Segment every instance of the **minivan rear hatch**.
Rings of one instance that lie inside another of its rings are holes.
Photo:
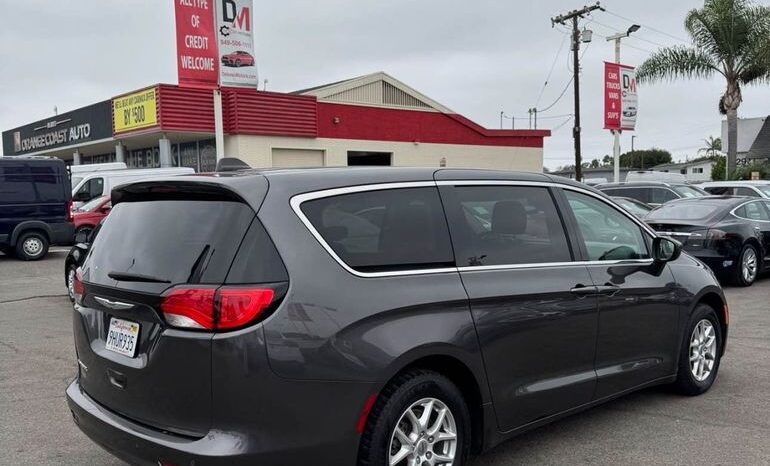
[[[167,324],[159,308],[163,297],[173,287],[188,286],[216,288],[224,283],[246,232],[257,222],[255,209],[226,188],[212,184],[187,182],[179,184],[143,183],[138,190],[130,186],[113,192],[114,207],[99,231],[81,271],[83,294],[75,311],[74,328],[81,388],[94,400],[105,407],[136,422],[165,431],[201,438],[211,427],[211,342],[213,334],[209,331],[176,329]]]

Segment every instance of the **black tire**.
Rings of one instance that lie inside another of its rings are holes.
[[[761,263],[756,247],[747,243],[743,247],[739,256],[733,272],[732,280],[731,280],[734,285],[745,287],[751,286],[756,279],[760,269]],[[752,276],[747,279],[743,272],[743,267],[744,261],[749,254],[753,254],[755,265],[755,270]]]
[[[723,343],[722,329],[715,310],[707,305],[701,304],[696,307],[689,320],[684,334],[679,358],[677,379],[673,385],[676,391],[684,395],[693,396],[702,394],[709,390],[718,376],[718,371],[720,366]],[[716,346],[713,352],[713,365],[708,376],[701,380],[696,377],[691,366],[690,358],[693,354],[691,350],[691,343],[696,327],[704,320],[709,322],[714,333]]]
[[[26,261],[33,261],[42,259],[47,254],[49,246],[49,242],[44,234],[36,231],[22,233],[19,237],[16,244],[16,256],[20,259]]]
[[[65,270],[65,285],[67,289],[67,293],[69,298],[71,302],[75,303],[74,291],[70,283],[70,279],[71,275],[74,279],[74,275],[76,272],[77,266],[74,264],[69,264]]]
[[[417,402],[425,398],[434,398],[441,402],[449,409],[456,425],[457,440],[454,466],[462,466],[466,463],[471,443],[471,424],[469,410],[460,390],[446,377],[433,371],[416,369],[407,371],[399,375],[382,390],[370,413],[361,438],[358,462],[360,466],[383,466],[389,463],[391,440],[397,424],[407,409]]]

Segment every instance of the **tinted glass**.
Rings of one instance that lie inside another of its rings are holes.
[[[32,203],[36,202],[36,198],[34,186],[31,176],[27,168],[23,166],[11,166],[5,168],[4,175],[0,175],[0,203],[6,204],[23,203]]]
[[[34,188],[39,202],[62,202],[64,199],[64,188],[60,178],[54,174],[37,174],[32,177],[34,181]]]
[[[662,204],[678,198],[676,194],[670,190],[666,188],[659,188],[650,188],[651,198],[651,202],[657,204]]]
[[[384,271],[453,266],[454,261],[445,218],[437,190],[433,188],[409,188],[355,193],[308,201],[302,204],[301,209],[326,242],[342,260],[351,267],[361,271]]]
[[[639,215],[644,215],[652,209],[645,205],[638,203],[628,199],[616,198],[615,201],[627,210],[632,213]]]
[[[281,282],[288,280],[288,275],[284,265],[272,241],[259,220],[255,219],[245,236],[226,279],[226,284],[247,284]]]
[[[711,187],[706,187],[705,189],[709,194],[716,195],[728,195],[732,194],[732,188],[723,186],[713,186]]]
[[[647,218],[648,221],[661,220],[700,220],[708,218],[714,215],[725,207],[723,204],[703,201],[696,202],[692,200],[685,202],[678,202],[664,205],[650,212]]]
[[[572,258],[563,225],[548,188],[504,186],[459,186],[447,191],[450,199],[445,200],[451,209],[450,222],[458,266],[470,266],[569,262]]]
[[[640,227],[636,223],[616,209],[604,202],[593,197],[570,191],[565,189],[565,193],[574,214],[587,251],[589,260],[595,261],[608,260],[644,259],[650,257],[645,240]]]
[[[759,221],[766,221],[770,220],[768,217],[768,213],[762,204],[758,202],[752,202],[741,207],[735,211],[735,215],[742,218],[750,220]]]
[[[253,211],[244,204],[233,202],[207,201],[150,201],[146,202],[125,202],[117,204],[106,219],[92,247],[84,268],[84,280],[88,282],[158,292],[173,284],[190,283],[206,283],[221,284],[224,280],[240,242],[255,216]],[[117,282],[108,276],[112,272],[149,276],[169,283]]]
[[[675,186],[672,188],[681,198],[686,198],[701,197],[705,195],[704,191],[699,188],[697,188],[690,186]]]
[[[739,187],[735,188],[735,195],[739,196],[756,197],[760,197],[758,193],[754,190],[750,188],[744,187]]]

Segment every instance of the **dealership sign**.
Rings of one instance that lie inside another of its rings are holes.
[[[113,135],[110,125],[110,101],[105,101],[44,120],[3,132],[2,137],[4,154],[9,156],[36,153],[45,150],[77,145],[81,143],[109,138]]]
[[[614,63],[605,62],[604,81],[604,128],[612,130],[634,130],[638,111],[638,101],[635,71],[633,67]]]
[[[153,88],[147,89],[112,99],[113,129],[115,134],[157,126],[158,122],[157,111],[157,88]]]
[[[217,86],[219,71],[219,57],[217,53],[216,37],[214,33],[214,0],[175,0],[176,35],[177,49],[177,63],[178,77],[180,86],[194,87],[213,88]]]
[[[252,19],[253,5],[253,0],[219,0],[216,4],[216,31],[218,40],[219,70],[219,83],[224,86],[243,86],[258,87],[258,82],[257,68],[255,58],[254,39]]]

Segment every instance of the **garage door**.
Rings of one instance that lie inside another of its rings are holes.
[[[273,167],[280,168],[309,167],[320,167],[324,165],[324,150],[288,149],[272,149],[272,157]]]

